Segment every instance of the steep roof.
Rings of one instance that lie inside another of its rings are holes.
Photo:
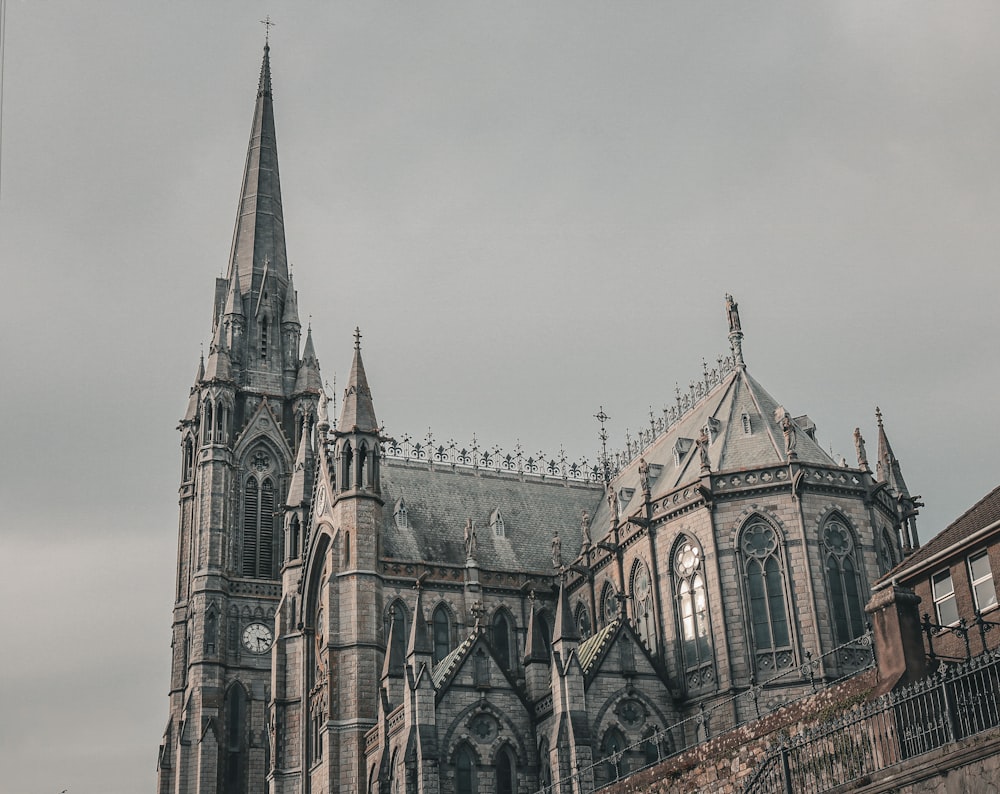
[[[881,578],[880,582],[902,577],[916,569],[936,555],[962,542],[980,530],[1000,521],[1000,486],[997,486],[948,526]]]
[[[371,394],[361,355],[360,344],[361,333],[356,327],[354,357],[344,397],[338,429],[343,432],[350,432],[356,428],[358,431],[374,433],[379,430]]]
[[[407,520],[397,525],[391,510],[386,510],[382,532],[384,553],[388,558],[465,565],[464,524],[471,518],[476,526],[476,560],[481,567],[496,570],[552,572],[551,538],[557,528],[564,548],[571,558],[575,557],[581,542],[581,516],[584,509],[593,512],[603,495],[599,487],[577,483],[567,484],[560,480],[544,480],[488,471],[446,467],[430,468],[427,463],[409,463],[386,458],[382,471],[382,495],[387,505],[395,504],[401,497],[405,501]],[[490,528],[489,517],[499,507],[504,519],[504,535],[500,537]]]
[[[589,673],[609,641],[614,637],[619,625],[619,619],[614,619],[603,628],[580,643],[577,652],[582,671],[585,675]]]
[[[230,258],[229,279],[237,272],[239,279],[239,293],[245,295],[251,292],[254,272],[263,272],[266,259],[270,271],[279,275],[282,280],[287,279],[287,260],[272,100],[269,46],[265,44],[253,120]]]
[[[783,432],[775,414],[780,405],[743,366],[737,366],[695,404],[676,422],[626,465],[611,481],[616,490],[634,491],[629,502],[621,505],[624,516],[635,512],[643,502],[639,464],[642,458],[651,467],[650,488],[653,500],[664,495],[682,484],[698,480],[701,469],[700,453],[695,442],[708,424],[714,426],[707,452],[712,473],[788,463]],[[804,416],[797,419],[795,451],[799,462],[827,465],[836,464],[807,430],[813,426]],[[610,508],[604,501],[594,517],[595,537],[604,535],[610,523]]]

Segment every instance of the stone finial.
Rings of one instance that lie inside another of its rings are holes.
[[[732,295],[727,293],[725,296],[727,317],[729,325],[729,339],[733,355],[733,361],[736,366],[744,366],[742,350],[742,344],[743,334],[741,328],[738,306]]]
[[[858,427],[854,428],[854,441],[857,454],[859,468],[866,473],[870,471],[865,445],[864,439]]]

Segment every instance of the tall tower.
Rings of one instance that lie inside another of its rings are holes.
[[[301,326],[287,261],[272,102],[269,47],[265,45],[227,276],[217,280],[213,299],[212,338],[208,359],[200,364],[180,426],[182,455],[177,578],[173,616],[170,712],[158,763],[159,794],[264,794],[271,757],[268,710],[275,611],[281,594],[280,576],[288,549],[283,530],[286,513],[307,511],[314,466],[312,437],[321,388],[319,367],[310,336],[300,357]]]

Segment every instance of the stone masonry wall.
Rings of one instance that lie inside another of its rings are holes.
[[[611,794],[693,794],[697,792],[712,792],[716,794],[734,794],[740,792],[781,732],[795,734],[844,710],[869,696],[876,684],[876,672],[871,670],[789,705],[756,721],[739,727],[648,769],[641,771],[603,790]]]

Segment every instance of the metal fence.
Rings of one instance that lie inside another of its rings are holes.
[[[860,704],[842,715],[794,737],[782,737],[768,754],[744,789],[745,794],[820,794],[847,783],[864,778],[886,768],[1000,725],[1000,652],[999,648],[951,665],[944,662],[933,675],[867,703]]]
[[[810,697],[821,689],[847,679],[875,666],[873,635],[869,632],[816,658],[807,652],[803,663],[762,683],[755,682],[738,694],[714,703],[706,709],[703,704],[694,716],[667,726],[635,743],[598,760],[591,766],[574,773],[553,774],[554,781],[538,789],[536,794],[552,794],[572,790],[572,784],[581,780],[595,780],[594,791],[610,786],[632,774],[680,754],[724,732],[748,723],[806,697]],[[815,674],[829,666],[851,671],[837,680],[819,680]],[[747,719],[733,722],[733,715],[742,711],[748,713]],[[786,698],[778,697],[782,687],[788,687]],[[742,699],[746,709],[741,709],[739,703]],[[768,707],[761,706],[766,696]]]

